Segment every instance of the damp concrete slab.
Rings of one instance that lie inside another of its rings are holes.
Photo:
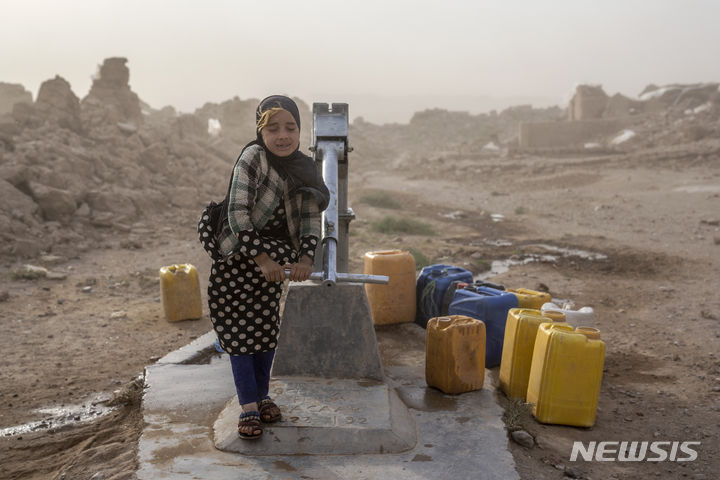
[[[159,363],[146,368],[146,390],[143,402],[145,426],[138,445],[138,479],[265,479],[269,478],[350,479],[518,479],[501,416],[502,411],[495,399],[495,389],[486,378],[486,384],[481,390],[454,396],[446,395],[424,384],[424,330],[413,323],[379,329],[377,335],[384,364],[385,380],[379,383],[368,380],[368,399],[380,399],[385,391],[389,397],[398,399],[407,415],[404,429],[414,429],[415,442],[404,451],[389,453],[326,454],[322,453],[282,453],[263,455],[256,452],[222,451],[215,444],[221,437],[232,443],[230,433],[217,434],[235,420],[233,410],[236,401],[228,355],[212,354],[214,338],[210,336],[189,349],[191,357],[178,356],[172,359],[178,363]],[[280,377],[272,379],[271,389],[289,389],[290,393],[278,401],[290,424],[294,417],[306,427],[325,422],[330,430],[349,417],[355,418],[348,410],[324,417],[309,418],[322,410],[322,401],[332,405],[342,404],[332,402],[333,388],[323,380]],[[295,400],[313,397],[316,405],[294,405]],[[373,421],[384,425],[388,419],[379,414]],[[354,385],[346,384],[348,399],[358,384]],[[305,413],[302,422],[292,412]],[[345,441],[335,437],[336,444]],[[366,438],[369,444],[377,439]],[[348,405],[358,405],[349,400]]]
[[[338,379],[327,379],[310,377],[278,378],[271,385],[271,395],[284,413],[282,421],[267,426],[261,438],[253,442],[239,438],[237,431],[237,419],[241,412],[238,401],[234,399],[230,400],[214,425],[215,446],[220,450],[248,455],[321,455],[398,453],[412,449],[418,443],[415,423],[407,407],[399,398],[395,390],[383,382],[368,380]]]

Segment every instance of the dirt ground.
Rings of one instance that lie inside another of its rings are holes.
[[[596,425],[588,429],[540,424],[521,406],[498,394],[498,400],[507,410],[508,430],[523,428],[536,439],[531,449],[509,442],[522,479],[646,477],[712,479],[720,469],[720,295],[720,144],[708,144],[700,152],[695,146],[593,157],[562,157],[518,156],[478,158],[451,162],[388,166],[351,164],[350,203],[358,217],[351,225],[351,272],[361,272],[364,251],[395,248],[419,250],[432,262],[465,266],[478,275],[509,260],[513,266],[489,278],[512,288],[547,289],[554,297],[593,307],[607,350]],[[196,210],[179,210],[156,223],[135,224],[130,230],[112,231],[97,247],[68,258],[47,256],[27,263],[44,266],[61,278],[17,279],[11,274],[23,264],[14,261],[3,265],[0,277],[0,351],[0,429],[0,479],[134,479],[136,447],[141,428],[140,396],[142,368],[211,329],[208,319],[170,323],[164,321],[157,273],[160,266],[188,262],[198,266],[203,291],[210,261],[195,238]],[[700,441],[696,462],[570,462],[571,444],[575,441]],[[412,217],[432,225],[436,235],[373,232],[373,222],[387,215]],[[380,191],[399,201],[400,208],[390,209],[365,204],[366,194]],[[497,367],[487,380],[497,383]]]

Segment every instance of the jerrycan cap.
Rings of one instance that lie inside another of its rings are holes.
[[[585,335],[588,339],[595,340],[600,340],[601,338],[600,332],[597,328],[580,326],[574,330],[578,333]]]

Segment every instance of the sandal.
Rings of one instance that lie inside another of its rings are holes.
[[[251,412],[244,412],[239,416],[238,431],[239,436],[244,439],[254,439],[258,438],[262,435],[263,431],[260,421],[260,414],[256,410]]]
[[[272,423],[280,421],[282,417],[281,412],[279,408],[270,397],[266,397],[258,402],[259,412],[261,418],[263,422],[268,423]]]

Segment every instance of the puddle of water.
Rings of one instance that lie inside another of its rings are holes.
[[[677,187],[673,189],[674,192],[695,193],[699,193],[720,192],[720,185],[689,185]]]
[[[401,400],[410,408],[428,412],[443,411],[457,411],[457,397],[446,395],[439,391],[429,387],[425,388],[409,387],[400,387],[396,390]]]
[[[552,252],[560,253],[563,257],[576,256],[584,259],[593,260],[602,260],[607,259],[606,255],[578,249],[571,249],[544,244],[531,244],[530,246],[539,247]]]
[[[457,219],[461,219],[466,217],[465,213],[461,211],[454,211],[452,212],[445,213],[440,215],[443,217],[448,218],[453,220]]]
[[[486,280],[492,277],[509,271],[510,267],[517,265],[522,265],[534,262],[551,262],[556,260],[558,256],[550,255],[539,255],[531,254],[517,260],[513,259],[497,260],[492,261],[490,270],[480,273],[473,278],[476,280]]]
[[[518,259],[512,259],[496,260],[492,261],[490,269],[475,276],[474,279],[478,281],[486,280],[497,275],[508,272],[511,267],[517,265],[523,265],[534,262],[553,262],[557,260],[558,256],[567,257],[574,256],[590,260],[602,260],[607,259],[607,255],[578,249],[572,249],[543,244],[533,244],[528,246],[538,247],[561,255],[547,254],[528,254]]]
[[[471,246],[475,246],[486,245],[501,247],[508,247],[513,245],[511,241],[506,240],[502,239],[493,239],[483,238],[482,241],[472,241],[467,245]]]
[[[109,394],[98,394],[88,398],[85,402],[81,404],[47,407],[34,410],[34,412],[45,416],[42,420],[30,422],[23,424],[0,429],[0,436],[14,436],[26,433],[45,430],[52,428],[57,428],[68,425],[74,425],[94,420],[114,411],[117,407],[111,407],[104,404],[111,398]]]

